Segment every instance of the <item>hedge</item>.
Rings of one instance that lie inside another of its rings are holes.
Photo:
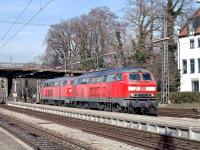
[[[173,103],[179,103],[177,104],[186,103],[197,103],[199,102],[200,104],[200,93],[198,92],[170,92],[169,98],[172,104]],[[158,101],[161,101],[161,95],[159,92],[157,95]]]

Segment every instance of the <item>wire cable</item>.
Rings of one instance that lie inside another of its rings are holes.
[[[32,0],[30,0],[21,12],[15,20],[14,22],[10,27],[5,33],[2,37],[1,40],[4,40],[5,38],[12,29],[16,24],[17,22],[21,17],[29,6],[31,4]]]
[[[22,22],[16,22],[4,20],[0,20],[0,23],[3,24],[19,24],[23,25],[26,23]],[[42,24],[34,23],[30,23],[27,25],[38,26],[51,26],[48,24]]]
[[[39,11],[26,22],[25,23],[14,35],[9,38],[6,42],[1,45],[0,49],[1,49],[7,45],[10,41],[14,39],[21,30],[25,27],[38,15],[50,4],[53,0],[49,0]]]

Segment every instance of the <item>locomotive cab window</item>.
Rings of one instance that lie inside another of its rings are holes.
[[[81,84],[88,84],[89,82],[89,78],[84,78],[81,80]]]
[[[49,87],[50,85],[50,83],[46,83],[46,87]]]
[[[60,82],[58,81],[56,82],[55,83],[54,81],[53,86],[59,86],[60,84]]]
[[[118,81],[122,81],[122,74],[120,73],[116,75],[116,80]]]
[[[67,81],[65,81],[64,80],[63,85],[67,85]]]
[[[77,85],[81,84],[81,80],[83,80],[79,78],[77,81]]]
[[[93,77],[91,78],[89,83],[92,84],[98,83],[97,82],[97,77]]]
[[[115,79],[115,75],[111,74],[113,75],[107,75],[106,80],[106,82],[111,82],[115,80],[114,77]]]
[[[73,81],[73,85],[78,85],[78,79],[77,79]]]
[[[129,79],[132,80],[140,80],[140,75],[139,74],[131,73],[129,75]]]
[[[144,73],[142,74],[143,80],[152,80],[151,75],[148,73]]]
[[[97,82],[99,83],[103,82],[104,78],[104,76],[99,76],[101,77],[97,77]]]

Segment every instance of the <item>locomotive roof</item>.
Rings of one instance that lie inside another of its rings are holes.
[[[106,75],[115,73],[130,72],[150,72],[150,71],[143,68],[138,68],[134,67],[136,68],[132,67],[128,67],[126,68],[110,69],[107,70],[97,71],[85,73],[77,78],[93,77]]]
[[[65,77],[62,77],[51,79],[46,80],[45,82],[54,82],[61,81],[72,80],[73,78],[74,77],[69,77],[63,76]]]

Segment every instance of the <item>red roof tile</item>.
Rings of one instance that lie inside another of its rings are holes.
[[[192,22],[194,26],[195,23],[194,30],[194,34],[197,35],[195,34],[200,34],[200,9],[199,9],[194,13],[196,14],[192,15],[193,16],[189,18],[188,21],[184,27],[180,30],[179,37],[184,37],[188,35],[188,26],[189,22]]]

